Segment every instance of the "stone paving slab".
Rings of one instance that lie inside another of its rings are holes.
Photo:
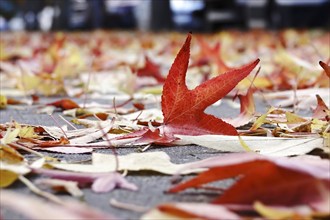
[[[92,206],[112,214],[117,217],[123,219],[138,219],[142,213],[134,212],[116,208],[109,204],[109,199],[116,199],[117,201],[135,204],[147,208],[151,208],[165,202],[210,202],[218,195],[210,192],[199,190],[188,190],[182,193],[176,194],[170,194],[164,193],[171,187],[171,176],[162,175],[154,172],[128,172],[127,180],[135,184],[139,187],[139,191],[133,192],[121,189],[106,193],[96,194],[87,188],[83,189],[84,195],[84,201]],[[151,147],[150,151],[165,151],[170,157],[172,162],[177,163],[185,163],[223,154],[223,152],[218,152],[212,149],[192,145],[190,146],[158,147]],[[36,125],[55,125],[54,121],[46,114],[36,114],[36,109],[33,107],[12,106],[4,110],[0,110],[0,123],[6,123],[13,119],[20,123],[24,123]],[[239,109],[234,109],[224,102],[220,106],[212,107],[206,110],[209,113],[223,117],[233,117],[239,113]],[[91,159],[91,154],[64,154],[43,152],[43,153],[63,160],[72,161],[81,161]],[[22,183],[17,182],[8,189],[24,194],[33,195]],[[24,217],[6,209],[1,211],[4,219],[25,219]],[[136,148],[125,148],[117,148],[118,155],[122,155],[138,151]],[[227,187],[233,182],[231,179],[218,183],[218,186]],[[94,151],[102,153],[110,154],[113,152],[109,149],[99,149]],[[42,102],[47,103],[48,101],[55,100],[55,98],[41,98]],[[258,110],[265,109],[265,105],[258,103]],[[61,197],[69,198],[69,196],[63,193],[58,195]],[[28,176],[32,180],[39,178],[36,176]],[[55,112],[53,117],[58,117],[59,112]],[[185,178],[191,178],[193,175],[182,177]]]

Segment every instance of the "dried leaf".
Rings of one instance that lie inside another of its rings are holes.
[[[119,170],[137,171],[148,170],[170,175],[176,173],[186,165],[182,164],[177,164],[171,163],[168,155],[164,152],[146,152],[142,153],[133,153],[126,155],[118,155],[119,166]],[[85,164],[72,164],[56,163],[52,163],[52,166],[57,167],[55,168],[66,170],[78,172],[98,173],[107,172],[113,172],[115,169],[115,157],[109,154],[105,154],[93,153],[91,165]],[[185,173],[192,173],[197,172],[200,170],[190,170]]]
[[[15,193],[7,190],[1,190],[1,195],[0,199],[2,208],[5,207],[15,211],[31,219],[38,219],[42,220],[47,219],[51,220],[54,219],[61,219],[65,220],[70,219],[82,219],[80,220],[101,219],[110,220],[115,218],[109,214],[99,211],[83,203],[71,200],[70,201],[66,201],[61,204],[50,203],[46,203],[42,200],[38,198],[22,194]]]
[[[65,110],[79,108],[81,107],[75,102],[70,99],[64,99],[50,103],[47,104],[47,106],[54,106],[58,108],[62,108],[60,109]]]
[[[91,148],[73,147],[71,146],[67,146],[63,147],[45,147],[39,148],[37,147],[32,149],[38,150],[39,149],[45,151],[60,153],[71,154],[76,154],[89,153],[93,152],[93,149]]]
[[[313,113],[312,117],[315,118],[319,119],[323,119],[327,121],[329,121],[330,119],[330,111],[328,107],[320,96],[318,94],[316,95],[317,101],[317,106]]]
[[[236,129],[231,125],[211,115],[205,114],[204,110],[210,105],[222,98],[236,86],[238,82],[245,78],[254,68],[259,63],[259,59],[249,64],[238,69],[235,69],[207,81],[192,90],[188,90],[185,80],[190,53],[190,47],[191,35],[189,34],[185,42],[174,61],[168,75],[163,88],[162,101],[162,109],[164,117],[164,132],[171,134],[190,134],[194,135],[209,134],[216,134],[237,135]]]
[[[281,156],[302,155],[312,151],[312,150],[317,148],[326,150],[323,143],[324,139],[320,137],[314,138],[289,138],[269,137],[247,136],[241,136],[241,137],[248,147],[255,152],[265,155],[274,156]],[[229,136],[221,135],[203,135],[199,136],[183,135],[175,135],[176,138],[177,136],[180,140],[175,141],[173,144],[181,145],[194,144],[209,148],[218,150],[224,152],[244,152],[245,150],[240,143],[238,137]]]
[[[321,61],[319,63],[320,65],[324,70],[327,76],[330,78],[330,66],[325,63]]]
[[[165,79],[161,74],[160,70],[160,66],[152,62],[148,56],[145,56],[145,63],[144,67],[137,70],[137,75],[140,76],[149,76],[154,78],[158,81],[156,82],[162,83],[166,80]]]
[[[162,219],[217,219],[221,220],[236,219],[241,219],[239,215],[231,211],[227,208],[223,206],[211,204],[195,203],[170,203],[166,204],[162,204],[155,209],[150,211],[142,216],[141,220]]]
[[[267,205],[281,205],[286,206],[307,205],[318,211],[323,212],[330,213],[329,204],[330,201],[326,195],[330,194],[329,184],[330,180],[329,160],[316,159],[307,157],[297,158],[274,158],[248,153],[241,154],[232,154],[228,156],[215,157],[197,162],[193,165],[188,166],[187,169],[196,168],[209,168],[209,170],[202,173],[196,177],[183,183],[173,187],[168,191],[173,192],[178,192],[191,187],[196,187],[213,181],[240,176],[236,183],[227,190],[213,202],[220,204],[229,204],[252,205],[255,201],[259,201]]]
[[[1,94],[0,97],[0,109],[5,109],[7,106],[7,100],[6,96],[5,96]]]
[[[78,182],[82,186],[86,186],[86,184],[92,184],[92,190],[95,192],[106,192],[111,191],[116,188],[121,188],[130,190],[135,191],[138,189],[136,185],[130,183],[122,176],[118,173],[114,172],[90,173],[78,173],[66,171],[53,170],[47,169],[41,169],[33,168],[32,171],[34,173],[41,174],[57,179],[73,181]],[[80,171],[83,172],[85,171]]]
[[[0,188],[8,187],[9,186],[17,180],[19,175],[16,173],[8,170],[2,169],[0,169]]]
[[[55,179],[48,179],[42,178],[44,179],[38,179],[34,182],[38,185],[51,187],[53,190],[58,191],[65,191],[69,193],[74,197],[81,197],[83,196],[83,192],[79,189],[78,184],[79,183],[74,181],[70,181]]]

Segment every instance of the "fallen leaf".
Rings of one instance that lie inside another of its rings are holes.
[[[216,219],[220,220],[237,219],[241,219],[239,215],[231,211],[227,208],[223,206],[211,204],[195,203],[170,203],[164,204],[159,205],[156,209],[151,210],[142,216],[141,220],[164,219]]]
[[[18,140],[17,137],[20,131],[20,129],[18,128],[13,129],[13,130],[10,128],[9,127],[6,131],[5,135],[0,139],[0,143],[4,145],[14,142],[17,140]]]
[[[170,157],[164,152],[157,152],[132,153],[127,155],[118,155],[119,166],[118,170],[139,171],[153,171],[169,175],[177,173],[181,169],[186,165],[182,164],[175,164],[170,161]],[[55,163],[51,163],[52,166],[56,168],[70,171],[81,172],[96,173],[111,172],[115,171],[116,158],[112,155],[108,154],[93,153],[92,158],[92,164],[73,164]],[[186,171],[186,173],[192,173],[200,171],[199,169]]]
[[[44,179],[37,179],[35,182],[36,184],[44,187],[47,186],[52,188],[53,190],[58,191],[65,191],[69,193],[74,197],[81,197],[83,196],[83,192],[80,190],[78,186],[78,182],[73,181],[69,181],[56,179],[48,179],[42,178]]]
[[[319,63],[320,65],[324,70],[327,76],[330,78],[330,66],[325,63],[321,61]]]
[[[44,147],[40,148],[36,147],[32,149],[39,150],[41,150],[46,151],[58,153],[73,154],[91,153],[94,150],[91,148],[76,147],[70,146],[67,146],[63,147]]]
[[[295,93],[291,90],[285,91],[280,91],[265,93],[262,94],[263,99],[271,100],[274,99],[283,99],[279,101],[278,101],[272,105],[275,106],[286,107],[291,106],[295,103],[297,109],[308,109],[312,107],[316,107],[317,103],[315,99],[315,94],[319,94],[325,102],[325,103],[329,103],[330,99],[329,88],[310,88],[306,89],[297,89]]]
[[[23,156],[17,151],[13,148],[5,145],[0,145],[0,187],[8,187],[18,179],[19,175],[23,175],[28,173],[31,171],[30,170],[27,166],[27,162],[25,161]]]
[[[46,104],[48,106],[54,106],[58,108],[62,108],[60,109],[65,110],[71,109],[80,108],[78,104],[70,99],[61,99],[61,100],[53,102]]]
[[[218,41],[213,48],[201,37],[197,37],[197,41],[200,47],[200,57],[199,61],[196,62],[201,63],[205,62],[215,63],[217,67],[218,74],[220,73],[229,71],[231,68],[226,65],[222,59],[221,52],[221,45]]]
[[[73,172],[56,170],[37,168],[33,168],[32,171],[33,173],[40,174],[57,179],[73,181],[78,182],[81,186],[85,186],[87,184],[91,184],[93,191],[98,193],[111,191],[116,188],[120,188],[127,189],[132,191],[136,191],[138,189],[137,186],[129,182],[120,174],[115,172],[91,173],[77,173]]]
[[[317,148],[325,150],[327,149],[324,145],[324,140],[322,137],[310,138],[291,138],[269,137],[247,136],[241,136],[241,137],[248,147],[255,152],[265,155],[274,156],[283,156],[302,155],[312,151],[312,150]],[[234,136],[218,135],[203,135],[199,136],[183,135],[174,135],[180,139],[176,141],[172,144],[185,145],[194,144],[205,147],[218,150],[224,152],[243,152],[247,151],[242,147],[238,137]]]
[[[258,201],[254,203],[254,209],[264,217],[268,219],[313,219],[313,210],[306,206],[287,207],[271,206],[264,205],[264,204]]]
[[[307,157],[287,158],[276,158],[263,156],[251,153],[241,153],[205,159],[187,167],[187,169],[196,168],[208,168],[210,169],[200,174],[194,178],[171,188],[168,192],[178,192],[191,187],[196,187],[214,181],[241,176],[236,182],[218,198],[213,202],[219,204],[228,204],[251,205],[255,202],[259,201],[267,205],[281,205],[285,206],[308,205],[317,211],[330,213],[328,194],[330,194],[330,190],[329,186],[330,180],[330,176],[329,161]]]
[[[209,134],[216,134],[237,135],[236,129],[231,125],[211,115],[204,113],[204,110],[210,105],[222,98],[236,86],[238,82],[247,76],[259,62],[259,59],[249,64],[238,69],[231,70],[228,72],[213,78],[203,83],[192,90],[188,90],[185,81],[190,53],[190,47],[191,35],[189,34],[185,42],[174,61],[168,75],[163,88],[162,101],[162,109],[164,117],[164,132],[170,134],[190,134],[194,135]]]
[[[316,108],[313,113],[312,117],[314,118],[321,119],[328,121],[330,121],[330,111],[328,107],[320,96],[317,94],[316,96],[317,100],[317,104]]]
[[[7,106],[7,97],[1,94],[0,97],[0,109],[5,109]]]
[[[1,195],[0,199],[1,203],[1,207],[5,207],[15,211],[30,219],[47,219],[51,220],[56,219],[61,219],[65,220],[70,219],[79,219],[83,220],[98,219],[108,219],[106,220],[117,219],[107,213],[104,213],[93,208],[83,203],[71,200],[66,201],[60,204],[52,203],[45,203],[45,201],[39,198],[17,193],[6,190],[1,190]]]
[[[161,74],[160,70],[160,66],[157,65],[153,62],[152,62],[148,56],[145,56],[145,63],[144,67],[138,69],[137,71],[137,75],[140,76],[148,76],[152,77],[156,79],[158,83],[162,83],[166,80],[165,79]]]
[[[247,124],[252,120],[255,113],[255,106],[253,96],[254,91],[253,91],[252,87],[250,87],[245,95],[238,95],[238,97],[240,101],[240,113],[236,118],[232,119],[224,119],[226,122],[232,125],[236,128]]]
[[[122,175],[116,172],[114,172],[106,176],[98,178],[93,182],[92,186],[92,190],[95,192],[99,193],[112,191],[113,189],[118,188],[128,189],[134,191],[138,190],[137,186],[133,184],[128,182]]]

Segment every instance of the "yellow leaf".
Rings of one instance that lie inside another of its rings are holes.
[[[268,219],[275,219],[279,220],[290,219],[297,219],[298,216],[297,216],[296,212],[292,211],[288,209],[282,210],[284,209],[275,208],[267,206],[262,203],[258,201],[253,204],[254,208],[259,214]],[[301,219],[306,219],[308,218],[303,218],[301,215]]]
[[[181,218],[178,216],[173,215],[163,212],[158,209],[154,209],[144,214],[141,218],[141,220],[152,220],[156,219],[169,220],[177,220],[184,219],[186,218]]]
[[[140,93],[148,94],[152,94],[157,95],[162,94],[162,87],[160,86],[156,86],[152,87],[146,87],[139,90]]]
[[[244,142],[240,135],[238,135],[239,140],[242,147],[248,152],[252,152],[252,151],[249,147],[245,142],[245,140]]]
[[[10,130],[10,128],[8,129],[7,130],[4,137],[1,140],[1,144],[7,144],[15,141],[20,131],[20,129],[16,128],[14,130]]]
[[[287,118],[287,122],[290,123],[294,124],[306,122],[307,120],[297,115],[290,112],[285,112],[286,118]]]
[[[313,120],[312,118],[311,131],[313,133],[321,133],[325,130],[328,125],[328,122],[324,121],[314,118]]]
[[[18,88],[26,92],[36,89],[40,84],[42,84],[41,78],[38,77],[34,75],[30,75],[28,72],[23,70],[23,73],[21,78],[21,82],[22,83],[18,84]]]
[[[18,174],[8,170],[2,170],[1,168],[0,173],[0,186],[1,188],[10,186],[13,182],[15,182],[19,175]]]
[[[2,95],[0,95],[0,109],[5,109],[7,106],[7,100],[6,96]]]
[[[24,157],[17,151],[9,146],[3,145],[1,145],[0,148],[0,160],[5,162],[8,163],[12,163],[10,164],[17,163],[21,163],[24,159]]]
[[[252,131],[256,130],[257,129],[263,124],[264,124],[268,115],[269,114],[276,109],[273,107],[271,107],[267,112],[259,117],[254,123],[250,129]]]
[[[23,128],[20,124],[16,123],[15,124],[16,129],[19,129],[19,134],[17,135],[21,138],[37,138],[38,136],[34,131],[34,127],[28,126],[23,126]]]

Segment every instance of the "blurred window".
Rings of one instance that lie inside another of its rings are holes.
[[[298,0],[300,1],[294,0],[274,0],[280,5],[316,5],[324,3],[329,2],[329,0]]]
[[[201,10],[204,8],[204,4],[203,0],[193,0],[195,1],[187,0],[171,0],[170,2],[170,6],[172,10],[175,14],[177,12],[182,12],[189,13],[194,11]]]

